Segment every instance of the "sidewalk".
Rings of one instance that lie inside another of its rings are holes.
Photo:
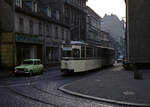
[[[1,70],[0,68],[0,78],[5,78],[9,77],[13,75],[13,72],[10,70],[11,71],[7,70]]]
[[[85,97],[91,99],[109,102],[123,105],[140,106],[150,106],[150,70],[143,70],[143,80],[136,80],[134,79],[134,75],[132,71],[125,71],[121,66],[110,69],[103,70],[93,75],[81,80],[73,82],[73,83],[65,85],[59,88],[60,90],[65,92],[71,94],[82,97]]]

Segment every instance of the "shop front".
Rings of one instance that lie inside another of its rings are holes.
[[[12,68],[14,64],[14,62],[13,64],[14,61],[13,56],[14,58],[13,49],[14,49],[13,46],[14,46],[13,43],[13,33],[11,32],[1,32],[0,37],[0,67],[5,68]]]
[[[41,59],[41,61],[43,61],[42,54],[43,56],[43,52],[42,47],[43,49],[42,40],[40,38],[40,36],[36,36],[30,35],[32,36],[26,35],[17,34],[16,37],[16,65],[20,64],[24,59]]]
[[[16,50],[16,63],[17,65],[21,63],[24,59],[41,59],[42,61],[42,46],[40,45],[33,44],[29,44],[17,43]]]
[[[60,64],[60,57],[61,59],[60,51],[60,47],[61,45],[60,44],[56,44],[54,45],[54,43],[51,43],[51,45],[47,45],[46,48],[46,65],[49,66],[56,66]],[[52,44],[53,44],[53,45],[52,45]]]

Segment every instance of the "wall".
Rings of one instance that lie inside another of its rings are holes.
[[[1,55],[1,57],[0,62],[1,60],[2,67],[4,67],[8,68],[13,67],[13,41],[12,43],[13,40],[12,35],[14,35],[10,32],[11,33],[3,33],[5,32],[1,33],[1,43],[0,47],[1,51],[0,49]]]
[[[4,1],[5,0],[0,0],[0,15],[1,13],[0,20],[1,26],[4,31],[9,31],[7,32],[13,31],[13,7],[9,4]]]
[[[14,1],[10,0],[9,1],[7,0],[7,3],[5,0],[0,0],[0,15],[1,13],[0,20],[0,27],[1,25],[0,31],[1,29],[0,34],[1,32],[0,37],[0,61],[1,67],[5,67],[8,68],[13,67],[13,54],[14,56],[13,51],[13,26],[14,26],[13,24],[14,20],[13,22],[14,18],[13,17],[13,2]]]
[[[127,0],[127,20],[127,43],[128,61],[131,63],[149,63],[150,65],[150,47],[149,49],[150,43],[150,34],[149,30],[150,26],[150,12],[149,14],[150,6],[150,1],[148,0],[138,0],[138,2],[135,0],[129,1],[131,0]]]
[[[103,17],[101,26],[102,30],[109,33],[111,37],[112,36],[116,41],[117,42],[121,43],[120,42],[120,37],[124,37],[125,30],[124,29],[123,25],[119,19],[116,15],[110,14],[112,15],[106,15]]]
[[[86,6],[88,15],[87,20],[87,29],[88,33],[87,34],[88,38],[87,36],[88,41],[95,41],[93,42],[97,41],[95,42],[100,43],[102,39],[101,38],[101,17],[96,13],[89,7],[87,7]]]

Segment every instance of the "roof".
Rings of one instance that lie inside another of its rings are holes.
[[[92,12],[95,16],[101,19],[102,19],[101,16],[98,15],[93,9],[88,6],[86,6],[87,10]]]
[[[114,50],[114,48],[102,46],[94,44],[88,43],[81,41],[71,41],[71,43],[69,44],[63,44],[67,46],[70,45],[88,45],[97,47],[101,48],[106,49]]]

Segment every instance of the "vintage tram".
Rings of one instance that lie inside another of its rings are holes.
[[[114,49],[112,48],[105,47],[94,45],[90,45],[87,43],[77,41],[73,41],[69,44],[63,44],[62,47],[62,52],[61,67],[61,71],[65,73],[69,73],[80,72],[88,71],[101,68],[105,66],[109,66],[113,65],[114,61]]]

